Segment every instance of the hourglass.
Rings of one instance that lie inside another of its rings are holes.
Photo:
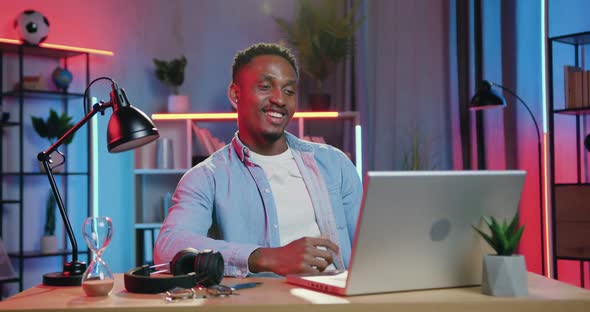
[[[90,263],[83,276],[82,281],[82,287],[87,296],[106,296],[112,290],[114,283],[114,275],[101,257],[103,252],[111,240],[113,229],[112,220],[108,217],[87,217],[82,228],[84,238],[88,246],[96,256],[94,260]]]

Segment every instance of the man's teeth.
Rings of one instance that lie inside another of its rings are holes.
[[[271,117],[277,118],[281,118],[285,115],[284,114],[276,112],[271,111],[267,111],[266,114],[267,115]]]

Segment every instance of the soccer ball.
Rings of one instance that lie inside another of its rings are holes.
[[[33,45],[37,45],[45,40],[49,31],[49,24],[48,20],[44,15],[37,11],[33,10],[26,10],[17,17],[14,22],[14,27],[20,39],[29,44]]]

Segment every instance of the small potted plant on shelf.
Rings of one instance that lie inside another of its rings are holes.
[[[486,255],[483,260],[482,293],[494,296],[528,296],[528,289],[527,272],[523,255],[513,255],[524,231],[524,226],[518,226],[519,218],[519,213],[517,212],[509,224],[507,221],[500,223],[493,217],[483,217],[484,221],[490,230],[490,234],[487,234],[474,226],[473,227],[486,241],[496,252],[496,255]]]
[[[335,70],[337,65],[351,54],[354,45],[353,40],[354,34],[363,20],[355,20],[355,11],[357,3],[342,17],[338,16],[337,2],[332,0],[313,3],[309,0],[299,0],[298,7],[293,23],[281,18],[274,19],[287,38],[287,42],[295,49],[301,70],[315,81],[315,90],[309,92],[309,103],[311,110],[321,110],[328,109],[331,103],[330,94],[324,90],[323,82]]]
[[[181,56],[180,58],[167,61],[154,58],[153,61],[156,68],[155,72],[156,78],[162,82],[170,88],[172,94],[168,96],[168,111],[174,113],[187,112],[190,110],[190,106],[188,96],[179,94],[179,87],[183,84],[186,64],[187,64],[187,60],[185,56]]]
[[[57,203],[54,195],[51,191],[47,197],[45,210],[46,214],[44,229],[44,234],[41,238],[40,245],[40,253],[45,254],[55,253],[57,250],[57,240],[55,234],[56,221],[55,220],[55,208]]]
[[[50,109],[49,115],[45,121],[42,117],[31,117],[33,128],[40,137],[48,140],[51,146],[56,140],[63,136],[68,130],[75,125],[71,122],[72,118],[65,113],[59,114],[54,110]],[[63,162],[63,157],[58,153],[54,153],[50,156],[52,157],[51,162],[58,165]],[[74,136],[72,134],[63,144],[70,144]],[[61,167],[54,167],[53,172],[57,171]],[[41,170],[44,171],[41,161],[39,163]]]

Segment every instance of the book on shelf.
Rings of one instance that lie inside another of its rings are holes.
[[[580,73],[581,77],[581,85],[582,83],[581,90],[582,90],[581,94],[582,94],[580,102],[578,103],[579,107],[587,107],[588,105],[588,92],[590,91],[587,86],[588,86],[588,71],[584,70],[583,69]]]
[[[211,133],[208,129],[199,127],[195,124],[192,125],[193,131],[200,144],[205,150],[209,155],[226,145],[226,143],[211,134]]]
[[[212,135],[210,131],[209,130],[205,128],[201,128],[201,130],[204,134],[211,144],[214,152],[221,148],[225,145],[225,142],[222,141],[218,138]]]
[[[564,90],[565,108],[568,109],[579,108],[589,106],[590,102],[590,75],[589,71],[583,69],[575,66],[568,66],[564,66]]]
[[[213,146],[216,151],[220,149],[224,146],[225,146],[225,142],[222,141],[217,138],[218,137],[212,136],[211,138]]]
[[[301,139],[308,141],[318,143],[326,144],[326,142],[323,136],[303,136],[303,138]]]
[[[317,143],[326,144],[326,142],[323,136],[312,136],[312,141]]]
[[[213,146],[213,144],[210,140],[206,135],[202,128],[199,128],[197,125],[193,124],[192,127],[196,137],[200,144],[202,148],[204,148],[205,152],[209,155],[215,152],[215,150]]]

